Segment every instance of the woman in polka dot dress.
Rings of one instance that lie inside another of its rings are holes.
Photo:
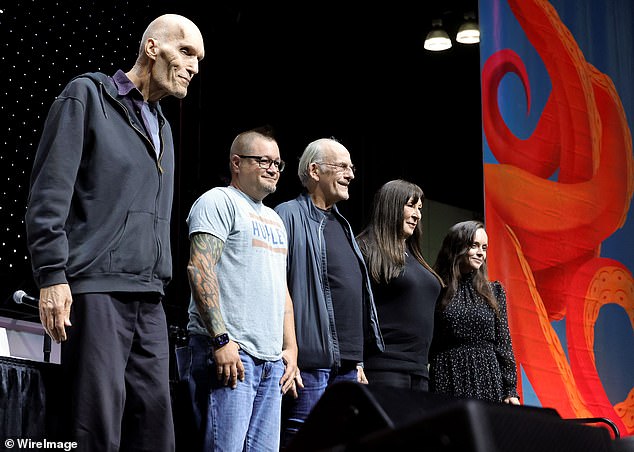
[[[443,279],[447,286],[441,294],[436,308],[433,340],[430,352],[430,391],[462,398],[470,398],[493,402],[502,402],[519,405],[516,368],[508,325],[505,290],[499,281],[488,281],[486,262],[488,239],[483,223],[476,221],[465,221],[452,226],[444,239],[435,264],[434,269]]]

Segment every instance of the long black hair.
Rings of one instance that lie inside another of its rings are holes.
[[[410,237],[405,240],[405,250],[403,244],[404,207],[411,199],[416,204],[419,200],[424,203],[424,193],[418,185],[401,179],[396,179],[386,183],[375,193],[371,215],[369,223],[357,237],[358,242],[367,264],[371,276],[376,283],[386,283],[397,277],[402,273],[405,266],[405,259],[404,252],[408,251],[427,269],[436,277],[442,286],[444,286],[442,280],[424,258],[422,252],[422,229],[421,220]]]

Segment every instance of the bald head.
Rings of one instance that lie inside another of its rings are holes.
[[[194,75],[198,73],[199,63],[204,57],[204,44],[202,35],[198,27],[190,20],[180,15],[174,14],[165,14],[153,20],[145,30],[134,67],[126,74],[142,93],[146,101],[155,102],[166,96],[173,96],[182,99],[187,93],[187,89]]]
[[[199,59],[200,61],[204,56],[204,48],[202,35],[196,24],[186,17],[176,14],[165,14],[158,17],[151,22],[146,29],[142,37],[139,49],[138,60],[143,59],[146,55],[145,47],[148,40],[152,38],[160,41],[164,41],[170,39],[182,39],[189,35],[192,40],[199,42],[202,53]]]

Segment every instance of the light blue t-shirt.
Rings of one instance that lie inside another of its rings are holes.
[[[251,356],[268,361],[280,359],[282,350],[284,312],[287,289],[286,280],[286,260],[288,243],[285,227],[279,215],[261,202],[257,202],[232,186],[212,188],[194,202],[187,219],[190,235],[200,232],[211,234],[224,242],[224,247],[216,268],[220,292],[220,309],[228,331],[229,337]],[[188,332],[209,335],[198,313],[194,300],[190,296]]]

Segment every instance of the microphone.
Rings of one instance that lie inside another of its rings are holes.
[[[39,309],[39,299],[28,295],[27,293],[22,290],[19,290],[13,293],[13,299],[16,304],[21,304],[38,309]]]
[[[19,290],[13,293],[13,299],[16,304],[22,304],[39,310],[39,299],[28,295],[27,293],[22,290]],[[50,362],[51,348],[52,345],[51,341],[51,337],[45,332],[43,336],[43,358],[46,363]]]

